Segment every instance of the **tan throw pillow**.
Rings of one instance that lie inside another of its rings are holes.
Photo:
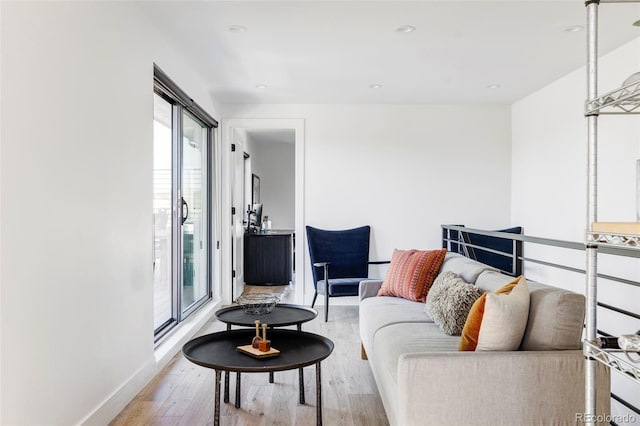
[[[511,351],[519,349],[526,327],[528,318],[530,297],[527,282],[523,275],[493,293],[486,293],[474,303],[463,329],[460,343],[458,349],[462,351]]]
[[[399,297],[414,301],[425,302],[428,291],[438,273],[443,262],[446,252],[445,248],[438,250],[427,251],[411,250],[394,250],[392,257],[390,266],[377,296],[390,296]]]
[[[425,307],[425,311],[446,335],[460,335],[464,326],[470,310],[476,300],[482,296],[483,292],[473,285],[466,282],[459,276],[451,271],[443,271],[436,278],[428,293]]]

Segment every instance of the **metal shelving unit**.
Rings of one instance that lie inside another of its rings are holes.
[[[640,79],[603,95],[586,104],[586,114],[640,114]]]
[[[592,357],[596,360],[626,375],[640,384],[640,370],[639,365],[625,358],[624,353],[619,351],[616,352],[603,350],[589,342],[585,342],[585,355]]]
[[[588,234],[589,242],[597,245],[600,247],[605,246],[629,249],[640,249],[640,235],[628,234],[597,232],[590,231]]]
[[[599,96],[597,92],[598,58],[597,46],[598,36],[598,10],[600,3],[633,2],[628,0],[589,0],[585,2],[587,13],[587,100],[585,104],[585,114],[587,121],[588,163],[588,194],[587,217],[588,230],[586,234],[586,334],[583,349],[585,356],[585,414],[589,424],[595,424],[596,408],[595,376],[597,363],[600,362],[640,383],[640,365],[628,359],[624,353],[602,350],[595,345],[597,334],[596,322],[597,296],[597,261],[598,247],[617,247],[632,250],[640,250],[640,234],[622,232],[618,229],[625,229],[624,223],[610,228],[597,224],[597,126],[598,116],[602,114],[640,114],[640,80],[626,84],[622,87]]]

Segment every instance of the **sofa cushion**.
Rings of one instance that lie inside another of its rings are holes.
[[[468,283],[451,271],[444,271],[437,276],[429,292],[425,307],[425,311],[446,335],[460,335],[465,324],[467,317],[472,306],[477,299],[482,296],[482,292],[473,285]]]
[[[479,289],[485,292],[494,292],[509,283],[513,281],[514,277],[512,276],[501,273],[498,271],[494,271],[491,270],[487,271],[483,271],[478,277],[475,284]]]
[[[585,309],[585,299],[583,295],[557,288],[541,285],[535,286],[532,282],[531,287],[529,317],[521,347],[522,350],[561,350],[580,349]]]
[[[456,352],[459,338],[455,336],[449,336],[442,333],[437,325],[432,322],[428,323],[407,323],[390,325],[379,330],[376,334],[374,340],[374,356],[376,360],[376,364],[384,368],[397,387],[397,375],[398,361],[401,356],[408,354],[438,352]]]
[[[498,269],[492,267],[479,262],[456,253],[448,252],[442,265],[441,271],[451,271],[459,275],[466,282],[474,284],[479,276],[481,274],[486,271],[494,271],[498,272]]]
[[[433,323],[433,321],[424,311],[424,304],[407,300],[402,298],[381,296],[368,298],[361,301],[359,307],[359,325],[361,340],[365,347],[368,351],[373,350],[374,335],[381,329],[387,326],[395,324],[416,323]]]
[[[399,250],[395,249],[393,253],[390,265],[381,288],[377,295],[382,296],[392,296],[399,297],[414,301],[425,302],[428,291],[439,271],[444,259],[446,253],[445,249],[427,251],[413,250]]]
[[[526,328],[529,310],[529,292],[526,280],[522,275],[493,293],[486,293],[474,303],[465,324],[459,346],[460,351],[485,350],[506,351],[517,350],[520,346]]]
[[[529,316],[521,346],[521,350],[561,350],[580,349],[585,310],[585,299],[583,295],[567,290],[531,281],[528,281],[530,296]],[[486,271],[479,276],[475,285],[485,291],[493,291],[514,278],[498,272]]]
[[[406,323],[391,324],[378,330],[373,343],[373,350],[366,346],[372,372],[390,424],[395,425],[423,424],[423,422],[400,423],[399,418],[404,402],[399,399],[398,378],[399,359],[406,354],[416,353],[447,352],[456,352],[458,337],[445,335],[440,331],[438,326],[432,322],[408,322]],[[425,398],[429,396],[416,387],[412,389],[417,398]],[[424,305],[416,302],[408,302],[416,305],[420,305],[423,311]],[[362,309],[359,317],[364,318]],[[425,369],[429,368],[428,363],[425,363]],[[377,316],[377,311],[372,314]],[[368,316],[373,312],[367,312]]]

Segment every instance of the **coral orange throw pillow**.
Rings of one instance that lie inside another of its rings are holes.
[[[425,302],[427,294],[442,265],[446,253],[446,249],[440,249],[438,250],[425,251],[415,250],[394,250],[392,257],[390,266],[382,285],[377,296],[390,296],[399,297],[414,301]]]

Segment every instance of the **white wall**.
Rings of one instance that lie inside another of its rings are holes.
[[[586,91],[586,71],[581,68],[512,105],[512,222],[523,224],[529,233],[582,241],[586,227],[586,121],[583,114]],[[599,219],[613,221],[634,221],[636,217],[635,200],[636,189],[635,162],[639,157],[640,139],[639,117],[610,115],[599,119]],[[627,76],[640,69],[640,38],[603,57],[600,62],[599,86],[601,93],[618,88]]]
[[[586,135],[586,121],[583,114],[586,95],[586,71],[583,67],[515,103],[512,107],[512,203],[511,222],[523,226],[528,235],[582,242],[587,228],[586,197],[587,148]],[[602,221],[636,221],[636,161],[640,156],[640,116],[601,115],[599,119],[599,144],[598,187],[599,199],[598,218]],[[640,69],[640,37],[600,59],[599,92],[604,93],[619,87],[628,76]],[[640,289],[601,279],[598,291],[598,300],[635,312],[640,311]],[[585,283],[584,276],[533,265],[526,270],[527,277],[584,293]],[[600,272],[640,281],[640,265],[637,258],[613,258],[601,255],[598,262]],[[599,308],[598,328],[615,335],[632,333],[640,328],[640,322]],[[551,261],[565,259],[574,267],[584,269],[585,255],[582,251],[570,252],[526,244],[525,255]],[[640,396],[636,385],[616,374],[612,374],[613,391],[635,405],[640,407]],[[629,412],[613,402],[613,414],[625,414]]]
[[[583,114],[586,95],[586,70],[581,68],[517,102],[512,107],[512,205],[511,222],[524,226],[527,234],[531,235],[582,242],[586,228],[586,182],[587,162],[586,121]],[[636,161],[640,156],[640,115],[602,115],[598,121],[599,133],[598,194],[599,198],[598,219],[604,221],[636,221]],[[640,69],[640,37],[605,56],[600,61],[599,84],[600,93],[615,89],[631,74]],[[583,256],[577,256],[578,264],[584,261]],[[539,250],[533,245],[530,250]],[[636,266],[632,272],[639,272]]]
[[[1,193],[2,261],[1,270],[2,424],[105,424],[154,373],[152,270],[152,180],[153,66],[154,61],[213,116],[217,114],[203,82],[193,75],[180,54],[171,50],[159,32],[128,2],[2,2],[2,66]]]
[[[258,140],[252,140],[251,156],[253,172],[260,177],[260,196],[263,207],[263,218],[267,215],[272,222],[272,229],[295,229],[295,146],[293,142],[266,142]]]
[[[274,140],[272,135],[266,137],[258,131],[247,132],[243,129],[234,130],[246,135],[244,141],[244,151],[251,156],[245,161],[246,166],[250,164],[251,169],[245,177],[245,202],[244,211],[251,198],[252,185],[251,174],[259,175],[261,185],[260,196],[263,207],[263,218],[267,215],[272,222],[272,229],[285,229],[290,230],[295,229],[295,144],[294,129],[290,130],[291,135],[284,141]]]
[[[323,228],[340,229],[366,224],[372,225],[371,256],[373,260],[388,260],[394,248],[440,248],[440,223],[464,223],[471,226],[493,228],[509,225],[510,197],[510,141],[509,108],[496,106],[358,105],[223,105],[224,118],[301,118],[305,120],[305,184],[304,188],[305,224]],[[306,302],[313,296],[308,260],[305,260]],[[307,244],[301,236],[297,236],[297,244]],[[371,272],[382,277],[385,269]]]

